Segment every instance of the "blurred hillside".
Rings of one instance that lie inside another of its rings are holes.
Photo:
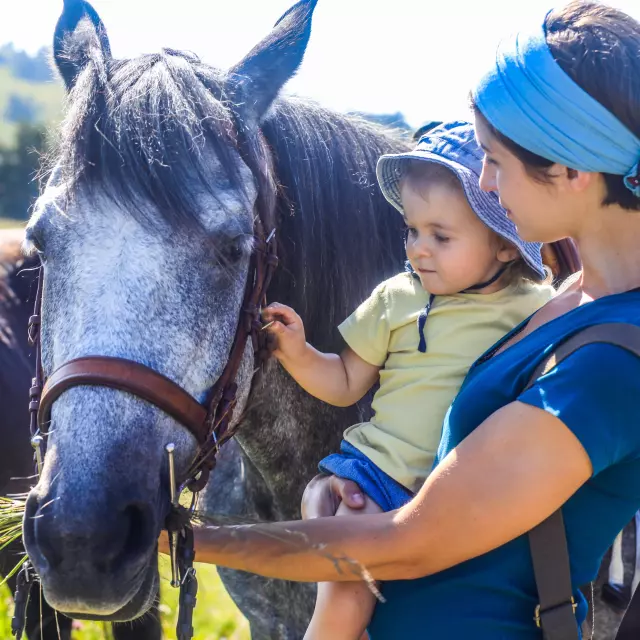
[[[43,126],[60,118],[64,93],[61,82],[52,74],[49,63],[47,50],[43,47],[34,57],[17,49],[10,43],[0,46],[0,144],[7,145],[14,143],[21,124],[39,125]]]
[[[38,191],[38,186],[35,178],[39,165],[40,154],[46,147],[46,129],[57,121],[61,116],[64,93],[61,82],[51,73],[47,51],[44,47],[34,56],[17,49],[11,43],[0,46],[0,219],[26,220],[29,208]]]

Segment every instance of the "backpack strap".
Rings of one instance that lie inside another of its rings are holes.
[[[640,587],[638,587],[634,593],[625,614],[616,636],[616,640],[637,640],[639,636],[640,624]]]
[[[568,549],[562,513],[560,509],[529,532],[529,541],[539,602],[535,612],[535,621],[542,629],[545,640],[578,640],[579,632],[575,616],[576,604],[573,596]],[[640,358],[640,326],[624,323],[604,323],[591,326],[578,332],[559,345],[556,350],[535,369],[525,389],[532,387],[540,376],[544,375],[577,350],[589,344],[600,343],[610,344],[624,349]],[[640,620],[640,587],[633,598],[618,633],[617,640],[637,639]]]

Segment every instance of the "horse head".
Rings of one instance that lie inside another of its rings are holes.
[[[257,210],[273,216],[277,190],[270,155],[259,125],[284,84],[300,66],[309,37],[315,0],[301,0],[278,21],[272,32],[239,63],[225,73],[209,67],[192,55],[166,49],[159,53],[121,61],[112,56],[105,27],[93,7],[83,0],[66,0],[54,37],[54,59],[68,91],[68,109],[52,171],[27,228],[27,247],[40,255],[43,266],[41,349],[45,376],[70,360],[94,356],[128,359],[155,370],[179,386],[198,402],[204,402],[225,367],[238,325],[254,242],[254,218]],[[69,388],[54,401],[47,430],[47,452],[41,477],[28,498],[24,527],[24,544],[42,582],[45,598],[55,609],[76,617],[129,621],[149,609],[158,587],[156,543],[170,506],[165,446],[174,442],[177,477],[184,476],[199,446],[191,433],[158,407],[122,390],[88,385]],[[238,413],[246,403],[253,373],[252,346],[247,344],[236,376]]]

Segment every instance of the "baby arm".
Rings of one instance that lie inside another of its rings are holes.
[[[380,367],[372,365],[361,358],[348,346],[340,355],[321,353],[306,342],[304,327],[301,318],[293,309],[275,302],[263,311],[263,320],[268,323],[266,330],[276,337],[277,345],[274,355],[297,383],[313,396],[331,405],[344,407],[349,406],[360,400],[378,379]]]

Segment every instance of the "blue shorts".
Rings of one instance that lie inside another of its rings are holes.
[[[391,511],[404,505],[414,497],[413,493],[381,470],[366,456],[348,442],[343,440],[341,444],[341,452],[327,456],[319,464],[319,468],[322,473],[335,475],[345,479],[352,480],[360,486],[364,493],[380,506],[385,511]]]

